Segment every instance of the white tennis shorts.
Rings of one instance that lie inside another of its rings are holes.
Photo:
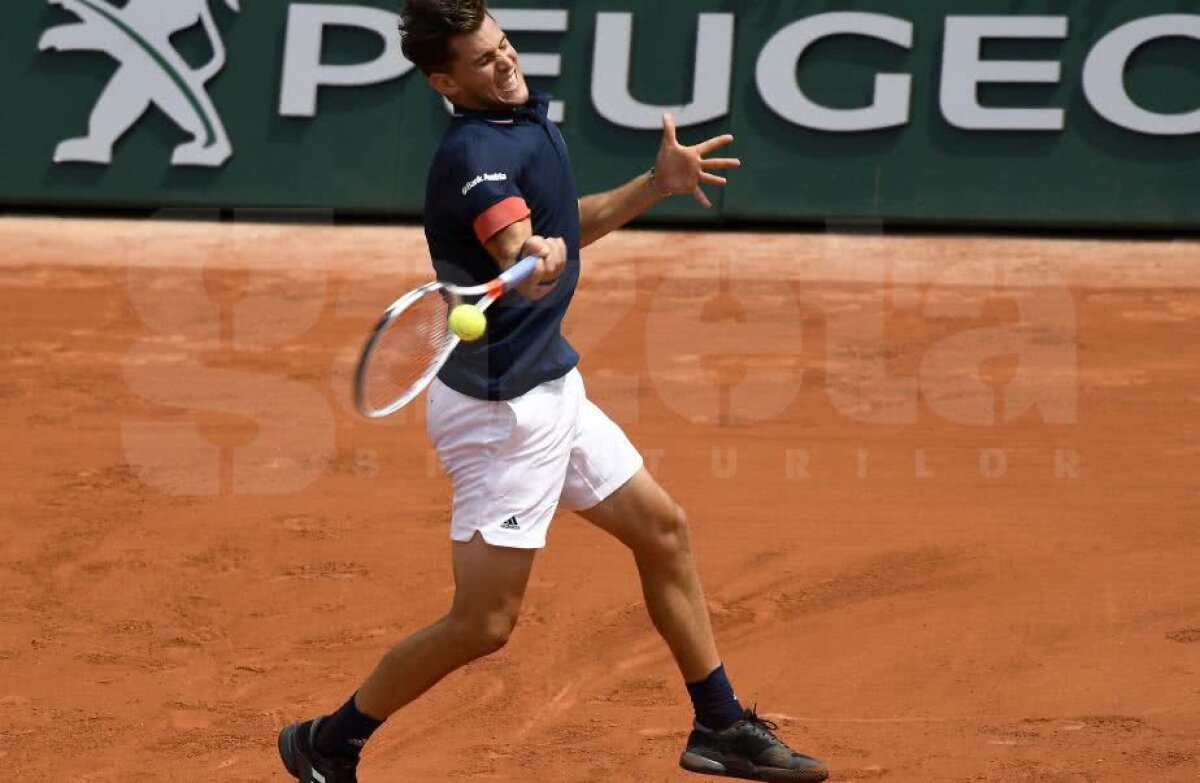
[[[427,430],[439,458],[454,484],[451,539],[469,542],[477,530],[490,545],[514,548],[544,548],[549,525],[558,505],[575,512],[595,506],[632,478],[641,469],[643,459],[620,428],[587,398],[581,374],[574,369],[564,377],[540,385],[520,397],[505,401],[484,401],[460,394],[435,378],[427,396]]]

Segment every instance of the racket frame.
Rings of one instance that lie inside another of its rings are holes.
[[[375,348],[389,327],[417,302],[427,296],[443,292],[459,297],[482,296],[476,305],[483,313],[501,296],[530,277],[536,269],[538,256],[526,256],[488,284],[465,287],[446,284],[439,281],[430,282],[409,292],[389,306],[372,331],[362,351],[356,368],[354,386],[354,401],[357,409],[365,418],[376,419],[386,417],[400,410],[422,393],[445,364],[461,340],[452,330],[444,347],[436,354],[423,374],[405,392],[386,406],[376,408],[366,400],[367,378]]]

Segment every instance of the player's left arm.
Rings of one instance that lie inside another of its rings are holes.
[[[579,201],[581,232],[581,246],[586,246],[628,223],[662,199],[672,195],[691,194],[705,209],[713,206],[701,187],[706,184],[724,186],[727,180],[711,171],[740,167],[741,163],[738,158],[709,158],[705,156],[733,142],[733,136],[728,134],[712,138],[693,146],[683,146],[677,141],[675,121],[670,114],[664,114],[662,140],[653,171],[642,174],[616,189],[583,197]]]

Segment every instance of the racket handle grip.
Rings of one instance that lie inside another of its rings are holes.
[[[536,269],[538,256],[531,255],[523,258],[499,276],[499,280],[502,284],[505,291],[509,290],[525,281],[533,274]]]

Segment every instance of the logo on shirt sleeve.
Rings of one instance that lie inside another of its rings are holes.
[[[506,173],[496,172],[498,173],[488,173],[482,174],[468,181],[461,189],[462,195],[465,196],[478,185],[484,182],[500,182],[507,181],[508,177]]]

